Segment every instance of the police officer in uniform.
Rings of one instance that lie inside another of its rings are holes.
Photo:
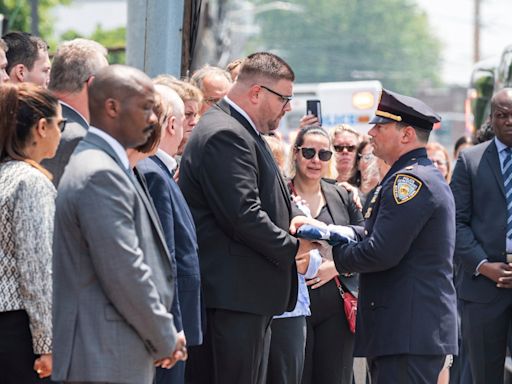
[[[336,267],[339,272],[360,272],[360,285],[355,348],[355,356],[368,358],[373,384],[396,384],[435,383],[447,355],[457,353],[456,297],[452,279],[453,271],[452,263],[455,241],[455,213],[454,200],[449,187],[441,174],[427,157],[425,146],[434,124],[441,118],[420,100],[383,90],[376,115],[371,122],[375,126],[369,131],[376,155],[392,166],[370,198],[364,229],[355,230],[358,242],[334,247],[333,254]]]

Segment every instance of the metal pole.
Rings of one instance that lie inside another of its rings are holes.
[[[184,0],[128,0],[127,60],[127,64],[139,68],[152,77],[161,74],[170,74],[179,78],[181,71],[183,14],[184,8]]]
[[[32,0],[30,1],[31,13],[31,33],[34,35],[38,36],[39,34],[39,26],[38,5],[39,0]]]
[[[474,55],[473,59],[474,63],[480,61],[480,36],[481,22],[480,18],[481,14],[481,0],[474,0]]]

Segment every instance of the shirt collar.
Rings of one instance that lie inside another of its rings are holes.
[[[90,126],[89,133],[92,133],[100,137],[107,142],[107,143],[114,151],[120,160],[126,170],[130,169],[128,157],[125,149],[117,140],[107,133],[95,127]]]
[[[509,147],[502,142],[495,136],[495,142],[497,149],[498,153],[500,153]]]
[[[177,166],[177,162],[174,158],[164,151],[160,149],[158,149],[156,154],[157,158],[161,160],[167,168],[172,175]]]
[[[85,121],[88,126],[90,125],[88,120],[77,110],[73,107],[67,103],[61,100],[59,100],[60,104],[64,105],[75,112],[77,114]]]
[[[224,96],[225,101],[239,113],[247,120],[258,135],[262,135],[261,134],[257,129],[254,123],[247,113],[239,106],[233,101],[226,96]]]

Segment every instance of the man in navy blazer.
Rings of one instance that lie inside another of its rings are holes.
[[[154,87],[160,95],[165,109],[169,108],[172,112],[168,117],[166,126],[162,127],[163,135],[159,145],[159,151],[154,155],[137,163],[138,170],[143,173],[147,182],[148,188],[163,227],[166,243],[177,270],[177,283],[175,287],[175,295],[171,310],[177,331],[185,334],[188,347],[202,344],[201,298],[200,275],[196,231],[192,215],[180,190],[172,175],[176,163],[172,157],[176,154],[183,135],[184,105],[178,94],[167,86],[158,84]],[[157,368],[156,383],[175,384],[184,383],[185,361],[180,361],[170,370]]]
[[[503,172],[505,165],[506,153],[512,145],[512,88],[499,91],[492,99],[490,121],[496,136],[494,140],[487,141],[466,150],[459,157],[454,170],[451,186],[455,198],[457,227],[455,256],[458,266],[456,280],[459,297],[462,301],[462,338],[469,357],[473,382],[490,384],[503,383],[507,336],[511,319],[512,295],[512,235],[507,238],[507,221],[512,219],[508,214]]]

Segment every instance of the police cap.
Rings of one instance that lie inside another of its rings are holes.
[[[428,130],[432,130],[434,124],[441,121],[441,117],[434,112],[430,107],[423,102],[415,98],[403,95],[383,89],[379,103],[374,117],[369,124],[385,124],[395,122],[400,122],[408,124],[414,127]]]

